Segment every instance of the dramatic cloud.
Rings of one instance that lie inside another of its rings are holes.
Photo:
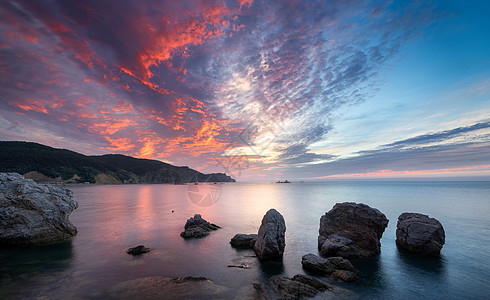
[[[323,140],[335,126],[333,115],[340,109],[354,106],[373,96],[380,86],[379,71],[395,58],[404,44],[439,17],[432,5],[421,3],[392,3],[388,1],[263,1],[242,0],[188,1],[130,0],[112,1],[11,0],[0,5],[0,140],[30,140],[92,154],[115,152],[216,171],[269,170],[295,165],[324,163],[339,158],[334,154],[321,154],[312,150],[315,143]],[[407,151],[409,146],[439,139],[441,143],[462,133],[456,130],[386,145],[385,149]],[[377,153],[359,153],[359,157],[376,157]]]

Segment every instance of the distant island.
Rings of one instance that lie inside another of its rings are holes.
[[[70,150],[54,148],[36,143],[15,141],[0,141],[0,172],[15,172],[37,181],[45,181],[71,183],[121,184],[126,183],[166,183],[183,184],[191,182],[236,182],[233,178],[223,173],[204,174],[185,166],[176,166],[155,160],[143,159],[117,154],[109,154],[98,156],[87,156]]]

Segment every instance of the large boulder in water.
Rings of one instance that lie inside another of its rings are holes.
[[[260,260],[278,260],[282,259],[285,246],[285,237],[286,225],[283,216],[279,212],[274,209],[270,209],[263,218],[258,233],[257,239],[254,246],[254,250]]]
[[[185,225],[185,229],[180,235],[184,238],[201,238],[208,235],[212,231],[221,228],[220,226],[211,223],[202,218],[200,214],[195,214],[194,216],[188,219]]]
[[[401,248],[414,253],[425,255],[439,255],[442,248],[445,242],[445,232],[441,223],[437,220],[426,215],[418,213],[403,213],[398,218],[396,234],[396,244]]]
[[[385,215],[378,210],[367,205],[346,202],[344,203],[337,203],[331,210],[321,217],[318,241],[318,247],[321,254],[325,256],[356,257],[364,257],[376,255],[380,253],[380,240],[384,231],[388,224],[388,220]]]
[[[0,173],[0,244],[32,244],[54,242],[66,239],[76,235],[77,231],[76,227],[69,221],[69,216],[72,211],[78,207],[78,203],[70,190],[62,188],[56,185],[48,184],[39,184],[16,173]]]

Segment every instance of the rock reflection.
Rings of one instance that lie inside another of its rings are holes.
[[[21,291],[24,287],[23,283],[39,275],[49,275],[50,273],[61,272],[69,269],[73,259],[72,241],[67,241],[48,245],[34,246],[12,246],[0,248],[0,296],[8,298],[9,294],[16,294]]]
[[[445,274],[446,270],[446,264],[445,260],[443,256],[427,256],[417,255],[406,251],[402,249],[398,248],[397,257],[400,262],[400,264],[403,268],[410,269],[415,268],[426,273],[437,275]]]

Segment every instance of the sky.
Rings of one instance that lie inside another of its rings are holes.
[[[91,155],[114,153],[159,160],[176,165],[185,165],[203,172],[225,172],[239,181],[367,179],[490,179],[490,1],[361,1],[345,0],[323,1],[269,0],[191,1],[129,0],[107,1],[6,0],[0,3],[0,140],[30,141]]]

